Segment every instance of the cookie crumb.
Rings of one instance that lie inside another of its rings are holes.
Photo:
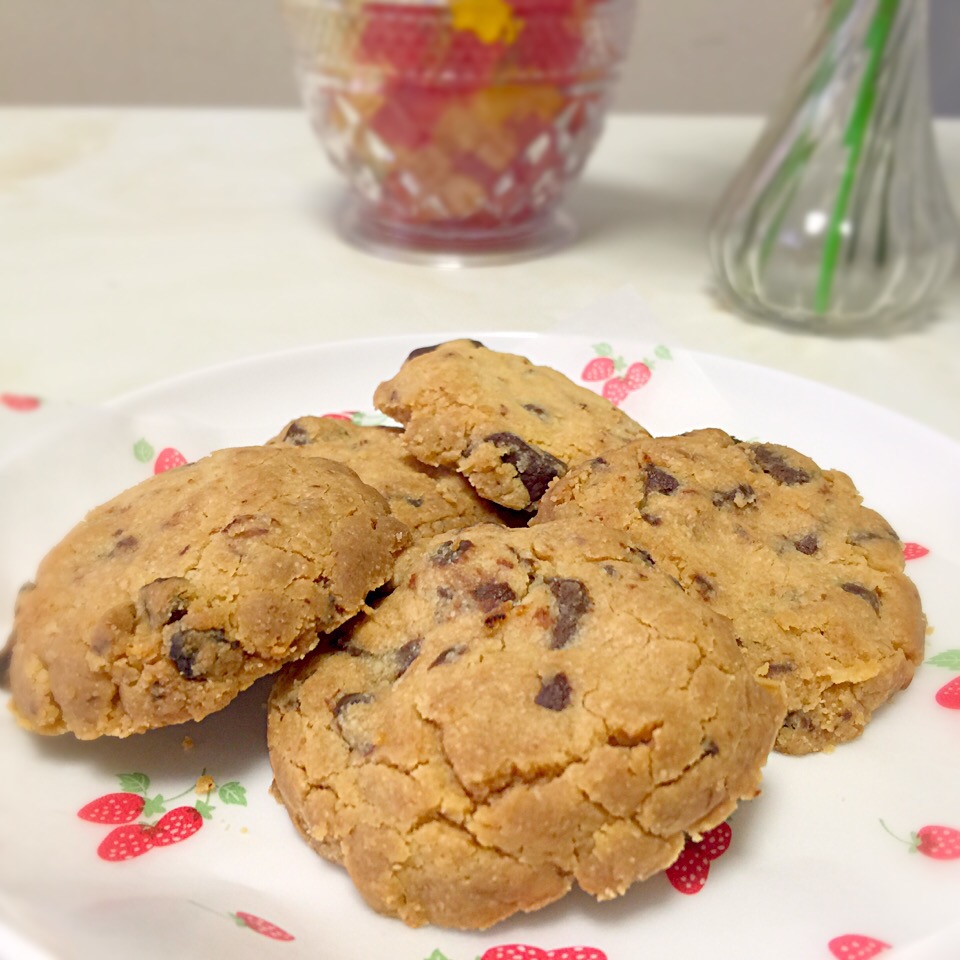
[[[198,777],[196,782],[195,791],[198,796],[207,797],[214,789],[216,784],[214,779],[210,776],[205,774]]]
[[[182,738],[181,744],[183,751],[191,751],[194,747],[194,742],[191,737],[187,735]]]

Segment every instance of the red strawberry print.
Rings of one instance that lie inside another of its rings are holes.
[[[232,917],[239,926],[248,928],[268,938],[280,941],[294,941],[294,936],[274,924],[255,915],[242,911],[237,911]]]
[[[725,822],[704,833],[699,841],[688,840],[679,858],[666,871],[668,880],[679,892],[689,895],[697,894],[705,885],[709,872],[709,863],[722,856],[730,846],[732,835],[731,827]]]
[[[588,382],[596,382],[606,380],[613,376],[615,372],[615,363],[610,357],[602,356],[591,359],[584,368],[581,374],[581,379]]]
[[[936,692],[935,699],[939,705],[948,709],[960,710],[960,675],[949,681]]]
[[[868,960],[877,956],[885,950],[890,949],[890,945],[882,941],[867,936],[856,934],[844,934],[829,941],[828,948],[833,956],[839,960]]]
[[[88,803],[78,811],[78,816],[84,820],[97,823],[110,824],[123,824],[132,822],[141,814],[145,802],[144,797],[138,794],[129,792],[117,792],[104,795]]]
[[[631,390],[636,390],[644,386],[649,380],[651,376],[651,371],[647,364],[640,362],[635,362],[630,365],[624,375],[624,381]]]
[[[713,861],[722,855],[729,848],[732,837],[732,831],[728,823],[724,822],[705,833],[700,841],[689,844],[705,855],[709,861]]]
[[[553,950],[544,950],[539,947],[521,944],[509,944],[490,948],[484,952],[480,960],[607,960],[606,954],[599,949],[584,946],[564,947]]]
[[[903,838],[892,832],[882,819],[879,823],[891,836],[907,845],[911,853],[918,852],[933,859],[942,860],[960,859],[960,830],[952,827],[937,825],[927,825],[910,834],[909,838]]]
[[[117,862],[132,859],[148,852],[154,845],[150,829],[141,823],[121,825],[110,831],[98,847],[97,854],[101,859],[112,862]]]
[[[960,859],[960,830],[951,827],[936,825],[927,825],[917,830],[917,851],[933,859],[946,860]]]
[[[164,814],[151,830],[151,836],[154,846],[165,846],[181,842],[196,833],[203,826],[203,818],[198,810],[190,806],[180,806]]]
[[[170,447],[162,449],[155,461],[153,469],[154,474],[159,474],[183,465],[188,464],[186,458],[177,449]]]
[[[669,881],[674,888],[685,895],[692,895],[700,892],[706,883],[709,871],[710,859],[704,851],[698,848],[696,844],[689,843],[684,848],[677,860],[665,871]]]
[[[909,561],[921,558],[929,554],[929,549],[916,542],[905,542],[903,545],[903,555],[905,560]]]
[[[626,399],[631,391],[625,380],[620,377],[614,377],[606,381],[602,389],[602,395],[615,406],[617,406]]]
[[[34,396],[4,393],[0,395],[0,404],[16,412],[30,412],[36,410],[40,405],[40,399]]]

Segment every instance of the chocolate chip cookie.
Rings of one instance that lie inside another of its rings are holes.
[[[582,515],[637,534],[659,569],[676,578],[688,593],[733,621],[744,656],[754,674],[780,681],[790,709],[776,744],[780,751],[798,755],[826,749],[858,737],[879,705],[908,685],[924,654],[925,620],[916,588],[904,573],[902,544],[881,515],[864,506],[849,476],[825,469],[794,450],[772,443],[741,443],[719,430],[701,430],[677,437],[640,440],[576,468],[555,485],[541,504],[535,523]]]
[[[384,426],[362,426],[336,418],[305,416],[291,422],[268,443],[299,447],[304,453],[343,462],[356,472],[364,482],[378,490],[388,501],[392,514],[407,526],[415,536],[426,536],[481,522],[520,522],[490,502],[479,497],[463,476],[447,468],[428,466],[410,455],[403,444],[401,429]]]
[[[266,447],[221,450],[197,462],[154,476],[94,510],[42,560],[33,586],[21,594],[15,617],[10,673],[14,712],[25,727],[46,735],[70,731],[83,740],[105,735],[123,736],[203,716],[219,709],[256,680],[315,648],[320,634],[333,629],[362,608],[367,594],[391,577],[395,557],[409,541],[409,531],[391,515],[384,499],[341,463],[303,456],[299,451]]]
[[[404,441],[411,454],[429,465],[454,467],[467,478],[481,496],[511,509],[528,510],[535,506],[552,480],[566,472],[568,466],[648,433],[605,399],[576,384],[554,369],[535,365],[522,356],[490,350],[474,340],[459,340],[414,351],[395,376],[378,387],[373,398],[377,408],[404,425]]]
[[[668,867],[679,855],[687,834],[698,835],[724,820],[741,800],[757,795],[760,771],[785,714],[777,685],[753,678],[742,662],[730,623],[688,596],[627,538],[596,523],[560,522],[523,530],[485,524],[422,541],[402,583],[370,613],[336,632],[337,647],[281,672],[270,697],[268,740],[277,793],[300,831],[319,854],[343,865],[371,907],[415,926],[427,923],[465,929],[484,928],[516,912],[534,910],[563,896],[575,883],[600,900],[619,896],[632,884]]]

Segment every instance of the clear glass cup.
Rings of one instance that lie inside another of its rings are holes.
[[[439,264],[497,262],[540,254],[571,241],[575,227],[561,211],[563,196],[584,166],[601,133],[610,98],[629,44],[637,0],[283,0],[283,10],[293,44],[303,100],[314,128],[330,160],[345,175],[349,188],[339,225],[346,238],[368,251],[397,258]]]
[[[930,104],[926,0],[835,0],[826,10],[817,41],[781,105],[720,204],[710,232],[710,252],[722,293],[739,311],[786,324],[834,331],[889,327],[920,313],[955,267],[959,231],[935,146]]]

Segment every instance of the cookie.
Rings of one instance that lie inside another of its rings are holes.
[[[416,926],[427,923],[463,929],[483,929],[519,911],[532,911],[562,897],[575,883],[599,899],[608,899],[675,862],[688,835],[698,835],[724,820],[742,799],[756,796],[761,769],[783,719],[784,707],[776,684],[755,680],[743,666],[730,623],[689,597],[624,537],[595,523],[561,522],[519,530],[485,524],[419,542],[418,564],[373,611],[337,632],[337,648],[281,672],[269,697],[268,742],[277,793],[306,840],[324,857],[344,865],[363,897],[376,910]]]
[[[480,496],[510,509],[529,510],[535,506],[550,483],[573,464],[648,433],[605,399],[576,384],[558,371],[532,363],[522,356],[490,350],[473,340],[459,340],[414,351],[393,378],[379,385],[373,399],[378,408],[404,425],[404,442],[413,456],[430,465],[454,467],[468,479]]]
[[[789,711],[777,741],[777,750],[794,755],[819,751],[858,737],[879,706],[908,684],[923,656],[925,621],[916,587],[905,575],[901,543],[884,518],[863,505],[852,480],[843,473],[824,469],[794,450],[774,444],[738,442],[720,430],[707,429],[676,437],[639,440],[569,472],[543,499],[535,524],[582,515],[637,534],[659,569],[676,578],[687,592],[733,621],[747,663],[756,675],[777,679],[784,689]]]
[[[194,463],[152,477],[92,511],[41,563],[33,587],[21,593],[15,616],[10,675],[14,711],[23,725],[44,735],[71,732],[81,739],[126,735],[205,716],[217,710],[258,679],[315,648],[319,634],[332,630],[363,607],[366,595],[391,577],[394,559],[410,540],[406,528],[390,514],[385,500],[344,465],[281,448],[224,449]]]
[[[378,490],[388,501],[392,514],[407,526],[415,536],[427,536],[482,522],[515,522],[493,504],[479,497],[464,477],[454,471],[421,463],[407,452],[399,429],[385,426],[362,426],[337,418],[304,416],[291,422],[268,443],[299,447],[304,453],[343,462],[356,472],[364,482]]]

